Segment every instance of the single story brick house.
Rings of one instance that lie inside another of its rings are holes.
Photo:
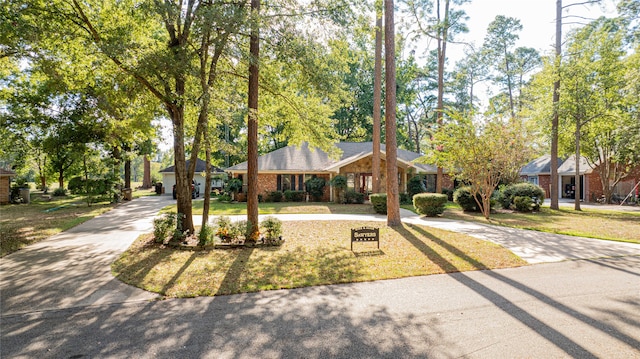
[[[0,168],[0,204],[6,204],[10,203],[11,189],[11,178],[16,176],[16,173],[10,170]]]
[[[272,191],[299,190],[305,190],[304,183],[313,176],[324,178],[327,182],[338,175],[343,175],[347,178],[348,188],[355,190],[366,195],[372,193],[372,166],[373,142],[340,142],[335,145],[341,152],[340,158],[331,158],[326,152],[319,149],[311,149],[306,142],[299,146],[288,146],[263,155],[258,157],[258,193],[264,195]],[[425,174],[427,179],[427,190],[435,191],[436,166],[424,164],[414,162],[423,155],[414,152],[398,149],[397,154],[397,161],[400,192],[406,192],[407,179],[416,174]],[[246,189],[247,181],[247,161],[226,169],[232,177],[242,179]],[[386,173],[385,146],[381,143],[381,192],[386,191]],[[332,186],[326,186],[323,201],[334,201],[334,191]],[[446,174],[442,188],[453,188],[453,180]]]
[[[175,166],[170,166],[159,171],[162,175],[162,182],[165,194],[171,194],[176,181],[175,176]],[[199,187],[200,193],[204,193],[204,188],[206,177],[206,161],[199,159],[197,159],[194,175],[194,180]],[[221,169],[212,165],[212,173],[211,190],[222,189],[224,185],[224,181],[228,175]],[[190,160],[186,160],[186,167],[188,168]]]
[[[580,184],[581,190],[579,194],[575,193],[575,171],[576,165],[575,154],[564,160],[559,159],[558,176],[558,194],[559,198],[567,198],[574,199],[577,194],[582,201],[588,202],[594,202],[603,195],[603,191],[601,179],[596,167],[592,168],[584,157],[581,158],[580,165]],[[551,155],[544,155],[530,162],[524,166],[520,173],[521,177],[525,180],[538,185],[544,189],[546,198],[550,198],[550,185],[551,181],[550,166]],[[623,180],[618,183],[614,189],[614,193],[623,198],[633,189],[640,180],[640,165],[628,176]]]

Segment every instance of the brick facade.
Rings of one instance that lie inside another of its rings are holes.
[[[550,192],[551,176],[550,174],[548,175],[538,175],[538,185],[545,190],[545,198],[550,198]]]
[[[340,169],[339,174],[342,175],[354,174],[354,182],[356,191],[360,191],[362,175],[372,175],[372,156],[368,156],[346,165]],[[258,173],[258,193],[265,197],[270,192],[277,190],[277,183],[278,173]],[[414,168],[407,170],[398,166],[399,184],[400,192],[406,192],[406,182],[413,174]],[[330,201],[331,191],[329,183],[332,175],[328,173],[313,174],[326,180],[327,184],[324,190],[323,201]],[[381,192],[386,192],[386,161],[381,158],[380,175],[380,182]],[[449,175],[445,174],[443,178],[443,188],[454,188],[454,181]],[[236,173],[234,177],[243,177],[245,181],[244,190],[246,193],[246,173],[240,174]],[[305,175],[305,173],[281,173],[288,175],[295,175],[297,179],[299,175]]]
[[[6,176],[2,176],[1,178],[0,176],[0,204],[6,204],[10,203],[10,177]]]
[[[600,175],[596,168],[590,173],[585,176],[587,195],[584,201],[592,202],[599,198],[603,195],[603,188]],[[628,194],[627,190],[631,190],[636,183],[640,182],[640,166],[638,166],[632,170],[628,176],[618,183],[616,187],[627,187],[622,190],[626,194],[618,193],[619,195],[624,196]]]

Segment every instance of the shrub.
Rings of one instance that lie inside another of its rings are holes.
[[[210,226],[206,225],[204,225],[200,230],[198,234],[198,244],[201,246],[206,246],[204,245],[212,244],[214,239],[214,234],[213,230]]]
[[[386,214],[387,212],[387,197],[386,193],[379,193],[375,194],[371,194],[370,196],[370,200],[376,213],[382,214]]]
[[[177,242],[181,241],[189,234],[188,231],[183,231],[182,222],[183,224],[183,219],[185,215],[181,213],[177,213],[176,215],[175,213],[175,221],[176,225],[172,236],[172,241]]]
[[[305,196],[305,192],[303,191],[286,190],[285,192],[284,190],[284,197],[287,202],[300,202],[304,201]]]
[[[423,176],[417,175],[416,175],[412,177],[407,181],[407,185],[408,199],[409,197],[408,203],[410,203],[412,198],[415,194],[422,193],[426,192],[426,188],[424,183]],[[402,199],[402,195],[401,198],[401,203],[403,202]]]
[[[499,192],[498,200],[503,208],[508,209],[514,207],[518,210],[515,204],[515,197],[529,197],[531,200],[531,208],[525,211],[535,210],[539,210],[540,206],[544,200],[544,190],[540,187],[534,184],[527,182],[522,182],[520,183],[512,184],[505,187]]]
[[[223,202],[230,202],[232,199],[230,195],[228,194],[223,194],[218,196],[218,201]]]
[[[352,189],[348,189],[345,193],[344,203],[349,204],[360,204],[364,203],[365,195],[362,193],[357,192]]]
[[[219,216],[215,221],[216,226],[217,226],[215,234],[223,242],[230,242],[232,238],[230,231],[231,231],[231,221],[229,217],[225,216]]]
[[[163,243],[168,235],[170,231],[175,225],[176,217],[176,213],[169,213],[159,218],[155,218],[153,222],[154,232],[153,230],[154,236],[154,241],[157,243]]]
[[[56,196],[66,196],[66,190],[64,188],[60,187],[55,190],[54,189],[53,195]]]
[[[320,201],[324,194],[324,188],[327,182],[323,178],[319,177],[313,177],[305,182],[305,186],[309,194],[313,197],[314,201]]]
[[[412,202],[412,196],[408,193],[407,193],[404,192],[399,194],[399,198],[400,204],[411,204]]]
[[[522,196],[517,196],[515,197],[514,198],[514,206],[517,211],[522,212],[530,212],[532,209],[533,205],[533,201],[530,197]]]
[[[461,206],[464,211],[475,212],[480,212],[480,209],[476,201],[471,194],[471,190],[469,186],[465,186],[459,188],[455,191],[453,196],[454,202]],[[476,197],[479,203],[483,202],[479,194]],[[493,208],[493,202],[492,205]]]
[[[448,201],[453,201],[454,190],[449,188],[442,188],[442,192],[440,193],[447,195]]]
[[[243,181],[237,178],[233,178],[228,180],[225,186],[225,191],[229,193],[236,193],[241,191],[243,187]]]
[[[422,193],[420,194],[416,194],[413,198],[413,204],[419,214],[423,214],[430,217],[433,217],[444,212],[447,199],[447,195],[443,194],[427,193]]]
[[[251,222],[246,220],[240,220],[242,221],[232,222],[229,228],[229,233],[232,239],[238,239],[243,236],[246,240],[250,238]]]
[[[261,225],[264,230],[265,236],[265,243],[270,244],[276,244],[280,242],[282,231],[282,222],[276,218],[269,216],[262,221]]]
[[[267,193],[267,201],[270,202],[281,202],[282,200],[282,196],[283,196],[282,192],[278,191],[272,191]]]
[[[71,179],[68,183],[67,187],[71,194],[80,194],[84,192],[85,188],[85,182],[83,178],[79,176],[78,176],[71,178]]]

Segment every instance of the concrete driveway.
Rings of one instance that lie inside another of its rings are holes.
[[[0,303],[2,314],[38,311],[101,304],[106,304],[148,300],[157,297],[157,295],[123,284],[111,275],[110,265],[140,234],[152,231],[152,220],[159,209],[171,203],[169,197],[152,196],[139,198],[123,204],[108,212],[73,228],[0,259]]]

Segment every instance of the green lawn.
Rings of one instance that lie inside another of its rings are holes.
[[[314,221],[310,222],[283,222],[283,236],[285,243],[279,247],[220,249],[205,251],[193,251],[177,250],[153,243],[152,234],[142,235],[112,266],[113,274],[126,283],[170,297],[187,297],[220,295],[267,290],[367,281],[444,273],[520,266],[527,264],[509,251],[497,245],[461,234],[421,226],[407,225],[397,228],[390,228],[380,222]],[[380,228],[380,250],[372,243],[354,243],[354,253],[350,249],[350,229],[364,225]]]
[[[325,202],[278,202],[274,203],[259,203],[259,214],[328,214],[332,213],[351,214],[374,214],[373,207],[369,204],[350,204],[348,205]],[[246,214],[246,203],[225,203],[212,200],[210,207],[210,215],[239,215]],[[194,201],[192,206],[193,210],[193,214],[202,214],[204,201]],[[178,208],[173,204],[162,209],[161,213],[176,212]]]
[[[113,208],[113,205],[107,202],[93,204],[89,208],[84,197],[72,195],[61,197],[51,196],[50,200],[43,198],[42,192],[34,191],[31,194],[31,204],[11,204],[0,206],[0,226],[1,230],[0,243],[0,257],[19,250],[24,247],[71,228]],[[136,198],[145,195],[155,195],[147,190],[134,190],[132,197]]]
[[[585,209],[581,211],[576,211],[569,209],[552,210],[548,208],[541,208],[540,212],[532,213],[522,213],[500,210],[490,215],[490,220],[486,220],[480,213],[463,212],[458,205],[450,204],[443,215],[445,218],[491,224],[510,227],[577,236],[640,243],[640,212],[629,212]]]

